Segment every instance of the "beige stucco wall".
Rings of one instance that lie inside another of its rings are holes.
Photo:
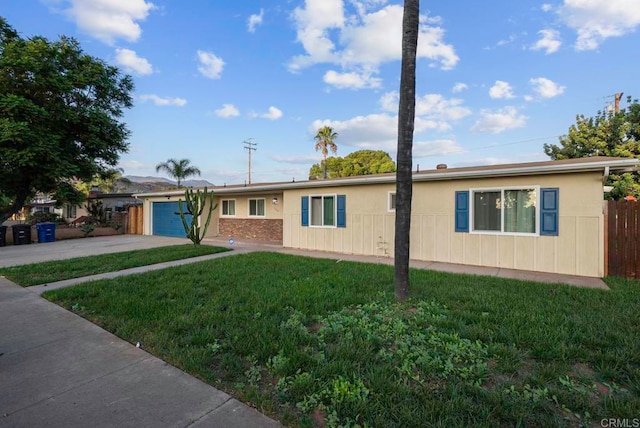
[[[244,195],[218,195],[214,194],[214,206],[217,205],[212,214],[209,228],[205,237],[213,237],[218,236],[218,220],[220,217],[222,208],[221,199],[236,199],[236,214],[235,218],[249,218],[248,200],[265,198],[265,217],[256,217],[256,218],[279,219],[283,219],[283,212],[282,203],[283,197],[281,193],[270,193],[268,194]],[[144,198],[144,225],[143,229],[145,235],[152,235],[152,230],[153,219],[152,206],[152,202],[176,202],[180,200],[184,200],[184,195],[174,196],[148,197]],[[272,201],[274,197],[278,197],[278,203],[274,205]],[[204,213],[208,213],[208,206],[205,207]],[[203,214],[201,221],[207,221]]]
[[[604,250],[602,173],[580,173],[516,177],[422,182],[414,184],[410,254],[412,259],[498,267],[599,277],[604,276]],[[287,190],[284,195],[284,217],[283,246],[288,247],[358,254],[393,257],[395,212],[387,212],[388,194],[396,188],[391,185],[366,185],[305,190]],[[559,211],[559,236],[521,236],[456,233],[454,221],[454,192],[479,187],[526,186],[555,187],[560,188]],[[347,228],[318,228],[301,226],[301,196],[312,194],[346,194]]]

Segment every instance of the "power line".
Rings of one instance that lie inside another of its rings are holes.
[[[500,147],[512,145],[521,144],[537,141],[547,140],[548,139],[561,137],[563,135],[553,135],[555,136],[542,137],[531,139],[512,142],[500,144],[496,144],[488,146],[478,147],[471,149],[466,150],[468,151],[472,151],[492,148],[496,147]]]
[[[256,151],[257,150],[256,145],[257,147],[257,143],[254,143],[252,138],[249,138],[243,142],[244,146],[244,149],[247,150],[248,154],[248,184],[251,184],[251,163],[252,151]]]

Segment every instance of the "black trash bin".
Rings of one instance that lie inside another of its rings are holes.
[[[36,225],[38,240],[39,243],[54,242],[55,240],[55,232],[56,224],[51,222],[43,222]]]
[[[27,224],[16,224],[12,226],[13,236],[13,241],[14,245],[18,245],[29,244],[31,243],[31,225]]]
[[[0,226],[0,247],[4,247],[6,244],[6,236],[7,226]]]

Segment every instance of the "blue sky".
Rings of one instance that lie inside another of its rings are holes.
[[[338,133],[338,156],[364,148],[385,150],[395,158],[397,101],[400,70],[402,2],[382,0],[274,0],[270,1],[140,0],[1,0],[0,13],[24,36],[42,35],[52,39],[62,34],[78,38],[86,52],[123,69],[135,78],[135,106],[123,117],[132,132],[130,152],[122,156],[120,165],[128,175],[156,175],[154,165],[170,158],[188,158],[202,170],[202,177],[216,184],[243,183],[247,177],[247,155],[242,142],[250,138],[258,145],[252,159],[252,182],[306,180],[310,166],[322,158],[314,149],[313,135],[320,126],[331,125]],[[615,92],[638,96],[640,6],[638,0],[478,1],[464,0],[449,2],[422,2],[417,71],[417,112],[413,164],[427,170],[440,163],[457,166],[545,160],[542,144],[555,142],[575,121],[576,113],[590,116],[612,104]]]

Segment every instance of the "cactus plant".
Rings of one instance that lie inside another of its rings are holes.
[[[185,204],[180,198],[179,203],[180,217],[187,236],[195,245],[199,245],[204,237],[208,228],[211,218],[213,210],[218,206],[213,206],[213,192],[208,192],[205,186],[203,190],[197,189],[198,190],[185,189]],[[209,210],[206,221],[202,228],[199,220],[205,208],[207,200],[209,203]],[[182,205],[186,206],[187,213],[192,215],[190,222],[187,221],[185,212]]]

